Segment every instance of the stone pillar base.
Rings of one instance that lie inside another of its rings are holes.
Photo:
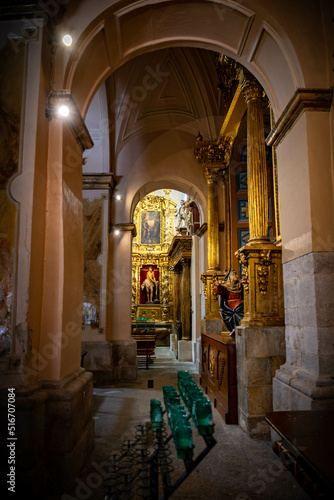
[[[178,352],[177,341],[178,343],[177,338],[178,338],[176,333],[172,333],[171,335],[170,333],[170,350],[172,351],[176,358],[177,358]]]
[[[94,381],[94,386],[106,386],[120,380],[136,380],[137,376],[136,342],[132,340],[128,341],[114,341],[110,342],[104,341],[82,342],[82,351],[87,351],[83,361],[83,367],[93,373]]]
[[[15,442],[16,468],[16,487],[15,491],[21,498],[36,497],[41,498],[43,494],[61,495],[73,486],[82,469],[86,464],[93,449],[94,431],[94,421],[92,417],[93,383],[92,374],[80,369],[59,382],[44,382],[32,387],[19,388],[15,390],[16,396],[15,409],[16,423],[15,433],[17,438]],[[6,403],[7,389],[1,389],[1,411],[2,429],[7,428],[7,408]],[[2,477],[6,477],[8,470],[7,457],[3,454],[4,461],[0,464]],[[2,433],[1,441],[7,438],[7,433]],[[6,449],[6,443],[1,443],[2,449]]]
[[[120,381],[123,380],[137,380],[137,345],[135,340],[131,339],[129,340],[114,340],[110,342],[112,349],[112,363],[114,378],[114,380]]]
[[[201,337],[198,337],[196,341],[196,370],[199,375],[202,371],[202,352],[201,341]]]
[[[270,430],[269,426],[264,419],[265,415],[273,410],[273,392],[272,381],[276,371],[285,361],[285,327],[238,327],[236,338],[237,366],[238,408],[239,425],[250,436],[257,439],[270,439]]]
[[[220,335],[224,332],[229,334],[228,330],[225,325],[221,319],[202,319],[201,322],[201,332],[204,333],[214,333]]]
[[[273,407],[274,411],[287,411],[310,410],[334,410],[334,382],[332,377],[323,377],[318,380],[312,378],[310,373],[302,370],[294,370],[290,365],[283,365],[276,373],[273,383]]]
[[[111,344],[105,341],[97,342],[82,342],[82,352],[86,351],[88,353],[84,356],[83,363],[83,367],[87,370],[93,373],[94,386],[104,386],[112,384],[114,381],[114,375],[112,363],[112,348]]]
[[[181,362],[192,362],[192,341],[180,340],[178,342],[178,361]]]

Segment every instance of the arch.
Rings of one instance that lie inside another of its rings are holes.
[[[159,179],[155,179],[144,184],[140,187],[133,197],[130,211],[131,215],[131,221],[133,218],[133,214],[137,204],[146,195],[153,191],[161,189],[172,189],[187,194],[193,198],[199,209],[202,222],[207,209],[207,203],[206,198],[203,192],[198,190],[198,188],[192,183],[181,178],[165,176]]]
[[[108,7],[108,2],[103,2],[106,9],[93,20],[94,7],[90,13],[87,9],[92,0],[86,0],[81,7],[74,15],[76,24],[81,24],[77,16],[82,16],[85,9],[86,13],[82,20],[80,34],[78,31],[76,47],[69,58],[64,77],[64,88],[71,89],[79,108],[84,116],[94,94],[103,81],[124,63],[141,54],[166,47],[181,46],[199,47],[224,53],[235,59],[251,71],[263,86],[272,103],[275,115],[279,116],[293,94],[296,88],[305,86],[306,80],[290,37],[296,36],[288,23],[278,11],[276,21],[262,8],[244,0],[243,5],[228,0],[201,2],[194,0],[190,3],[161,1],[152,3],[127,1],[120,9],[119,4]],[[324,63],[315,61],[317,66]],[[309,59],[306,64],[311,67]]]

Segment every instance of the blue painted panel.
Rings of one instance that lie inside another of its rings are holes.
[[[239,222],[246,222],[249,220],[248,215],[248,200],[238,200],[238,216]]]
[[[238,172],[237,179],[237,187],[238,191],[244,191],[248,189],[247,178],[247,172]]]
[[[239,229],[238,232],[238,243],[240,249],[244,244],[245,246],[249,239],[249,230],[248,228],[246,229]]]

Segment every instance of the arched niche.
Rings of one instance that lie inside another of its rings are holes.
[[[203,221],[206,214],[207,206],[207,201],[204,193],[198,190],[198,189],[195,185],[180,178],[170,178],[166,177],[161,179],[155,179],[141,186],[135,194],[132,201],[131,208],[131,220],[132,220],[134,211],[139,201],[151,192],[161,189],[172,189],[188,195],[195,201],[200,213],[200,220]]]

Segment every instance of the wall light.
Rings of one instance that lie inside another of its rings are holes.
[[[119,194],[116,195],[116,200],[118,200],[118,201],[122,199],[121,195]]]
[[[69,47],[70,46],[71,46],[73,40],[72,39],[71,35],[67,34],[63,36],[62,40],[64,44],[65,45]]]
[[[65,105],[61,105],[58,109],[58,112],[60,116],[67,117],[69,114],[69,107]]]
[[[120,230],[117,229],[114,231],[115,235],[119,235],[120,234]]]

